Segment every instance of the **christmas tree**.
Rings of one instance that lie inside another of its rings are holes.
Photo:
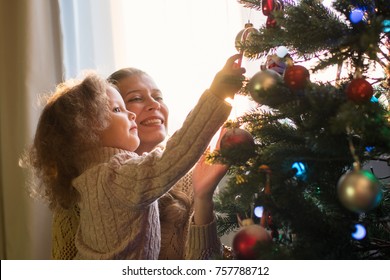
[[[264,61],[256,74],[249,78],[241,92],[258,103],[259,107],[225,125],[232,130],[222,140],[220,150],[210,155],[209,160],[230,163],[228,184],[216,197],[217,218],[219,233],[223,234],[239,228],[233,240],[233,253],[236,258],[251,259],[390,259],[390,213],[388,176],[378,178],[373,169],[367,168],[369,162],[375,160],[390,164],[390,119],[388,102],[390,87],[390,2],[386,0],[335,0],[329,8],[319,0],[253,0],[239,2],[249,9],[256,9],[263,12],[267,23],[258,28],[249,23],[237,34],[236,47],[246,58]],[[314,82],[314,78],[317,73],[330,69],[331,75]]]

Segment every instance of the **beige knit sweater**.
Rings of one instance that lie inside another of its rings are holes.
[[[181,219],[173,218],[167,218],[161,221],[161,248],[159,256],[160,260],[204,259],[222,259],[221,244],[217,234],[215,221],[207,225],[198,226],[191,223],[191,217],[193,213],[193,201],[192,170],[176,183],[172,189],[177,189],[188,197],[192,203],[184,209],[177,211],[182,211]],[[69,210],[59,208],[54,211],[52,229],[52,259],[65,260],[73,259],[76,255],[77,251],[74,240],[79,222],[79,208],[75,207]],[[165,210],[160,208],[160,213]],[[178,228],[178,224],[183,225]],[[174,203],[173,199],[170,203]]]
[[[79,163],[79,168],[82,174],[73,181],[74,186],[80,194],[80,224],[77,231],[75,241],[77,252],[76,259],[158,259],[161,243],[161,236],[159,214],[157,200],[173,186],[196,162],[217,130],[227,118],[231,109],[229,105],[206,90],[196,106],[184,122],[183,127],[174,134],[167,143],[165,151],[157,149],[150,153],[139,156],[132,152],[106,147],[85,153]]]

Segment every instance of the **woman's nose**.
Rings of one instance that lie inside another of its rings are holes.
[[[157,101],[153,99],[151,99],[147,105],[147,110],[157,110],[161,108],[161,104]]]

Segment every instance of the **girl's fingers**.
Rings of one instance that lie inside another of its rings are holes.
[[[242,54],[236,54],[228,58],[227,62],[226,63],[224,68],[226,69],[227,68],[229,69],[234,68],[235,61],[242,58]]]

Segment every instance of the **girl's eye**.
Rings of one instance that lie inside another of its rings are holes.
[[[115,107],[113,110],[113,112],[121,112],[120,108],[119,107]]]

